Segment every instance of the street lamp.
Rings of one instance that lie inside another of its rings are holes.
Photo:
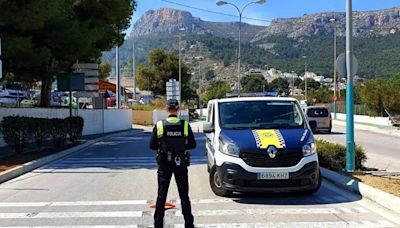
[[[337,21],[335,18],[331,18],[329,21],[334,25],[334,56],[333,61],[334,79],[334,100],[333,107],[334,115],[334,119],[337,119],[337,108],[336,104],[337,96],[336,98],[337,84],[337,72],[336,67],[337,49]]]
[[[305,59],[305,71],[304,75],[305,89],[305,100],[307,100],[307,89],[308,91],[307,86],[307,55],[306,57],[305,55],[301,57],[304,59]]]
[[[181,53],[181,32],[184,32],[185,30],[185,28],[180,28],[179,31],[179,105],[181,105],[182,101],[182,74],[181,70],[182,66]]]
[[[346,100],[346,172],[351,173],[355,171],[355,152],[354,129],[354,103],[353,78],[354,74],[353,56],[353,25],[352,0],[347,0],[346,5],[346,59],[347,77]]]
[[[239,39],[238,56],[238,60],[237,79],[237,90],[239,98],[240,96],[240,70],[241,64],[240,66],[241,58],[241,31],[242,15],[246,7],[247,8],[249,5],[254,4],[262,4],[266,3],[266,0],[260,0],[248,3],[241,9],[236,5],[232,3],[223,1],[217,1],[216,4],[218,6],[226,5],[230,5],[236,8],[239,14]]]

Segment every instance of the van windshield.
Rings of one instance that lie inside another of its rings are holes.
[[[296,102],[292,101],[236,101],[234,102],[224,102],[219,104],[219,113],[221,128],[228,129],[271,129],[294,128],[304,128],[304,120],[299,107]]]

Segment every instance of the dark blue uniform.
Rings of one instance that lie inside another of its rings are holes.
[[[186,150],[194,149],[196,146],[195,138],[188,122],[180,120],[174,115],[170,115],[165,121],[161,121],[154,127],[150,143],[150,148],[158,151],[157,156],[157,161],[159,165],[158,170],[158,193],[154,217],[155,223],[155,228],[163,227],[163,223],[165,211],[165,203],[167,198],[168,190],[172,174],[174,174],[179,194],[181,201],[182,211],[185,221],[185,227],[189,228],[194,227],[193,220],[193,216],[191,210],[191,205],[188,193],[189,189],[188,180],[188,158],[185,154]]]

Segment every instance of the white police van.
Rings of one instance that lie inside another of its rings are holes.
[[[221,196],[228,196],[235,192],[299,192],[312,193],[318,190],[321,184],[321,178],[317,153],[316,143],[310,127],[297,100],[293,98],[265,97],[244,97],[240,98],[227,98],[208,101],[208,115],[203,127],[206,137],[206,151],[207,155],[210,186],[215,194]]]

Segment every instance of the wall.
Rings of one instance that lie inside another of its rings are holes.
[[[156,124],[159,120],[163,120],[167,118],[168,116],[167,112],[164,110],[154,110],[153,113],[153,124]],[[188,110],[181,110],[179,113],[179,117],[180,119],[184,119],[188,121],[189,121],[189,114]]]
[[[148,111],[134,110],[132,116],[132,121],[134,124],[147,125],[151,125],[153,122],[153,111]]]
[[[132,127],[132,110],[128,109],[112,109],[98,110],[83,109],[81,110],[74,110],[73,115],[81,116],[84,120],[84,124],[83,135],[87,135],[98,134],[129,129],[133,128]],[[15,115],[32,117],[47,118],[65,118],[69,116],[69,109],[43,108],[0,108],[0,121],[6,116],[11,116]]]
[[[387,117],[373,117],[362,115],[354,115],[354,122],[358,123],[371,124],[382,126],[392,126],[392,125],[389,118]],[[346,114],[341,113],[337,113],[337,119],[340,120],[346,120]],[[332,118],[334,116],[333,112],[332,114]]]

